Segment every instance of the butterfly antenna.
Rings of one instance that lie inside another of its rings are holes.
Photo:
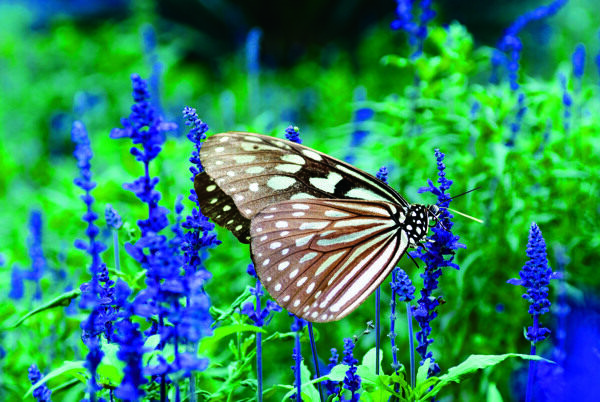
[[[467,218],[475,221],[479,223],[484,223],[484,221],[480,219],[476,218],[458,211],[451,208],[447,208],[448,210],[460,215]]]
[[[417,268],[418,269],[420,268],[418,264],[414,258],[408,253],[407,254],[409,257],[413,262]]]
[[[455,196],[450,198],[449,200],[451,200],[465,195],[469,193],[477,190],[481,188],[481,186],[478,186],[478,187],[471,189]]]

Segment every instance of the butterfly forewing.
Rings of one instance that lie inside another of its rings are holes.
[[[208,175],[234,202],[242,216],[249,219],[268,205],[289,200],[318,198],[361,199],[375,201],[383,201],[407,206],[408,204],[397,192],[374,177],[344,162],[296,143],[259,134],[236,132],[230,132],[210,136],[203,145],[200,154],[201,161]],[[204,210],[207,201],[201,201]],[[197,187],[196,192],[205,192]],[[205,213],[209,218],[215,218]]]
[[[201,172],[194,177],[194,186],[202,214],[211,219],[217,224],[226,228],[232,232],[238,239],[241,243],[249,243],[250,239],[250,220],[242,215],[240,213],[231,197],[222,191],[220,187],[210,178],[206,172]]]
[[[323,199],[308,199],[293,201],[280,202],[264,209],[251,220],[251,249],[256,270],[263,284],[277,303],[296,315],[314,322],[325,322],[339,320],[359,306],[387,276],[409,245],[408,233],[398,228],[405,219],[404,208],[388,202]]]

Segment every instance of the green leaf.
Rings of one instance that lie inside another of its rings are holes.
[[[50,372],[45,376],[37,382],[31,386],[23,397],[24,399],[31,395],[34,389],[45,383],[50,380],[66,374],[71,375],[77,378],[82,378],[83,374],[87,373],[87,369],[84,367],[85,361],[81,360],[82,361],[65,361],[62,366]]]
[[[368,351],[367,351],[363,357],[362,366],[364,366],[368,369],[373,373],[377,372],[376,371],[376,360],[375,362],[376,354],[376,350],[377,349],[373,348]],[[380,374],[382,372],[381,363],[381,362],[383,358],[383,353],[380,349],[379,360],[378,365]]]
[[[70,304],[71,300],[78,297],[82,292],[78,289],[73,289],[72,291],[66,292],[52,300],[33,310],[29,312],[21,318],[14,324],[3,329],[12,329],[16,328],[29,318],[42,312],[56,307],[66,307]]]
[[[125,363],[117,358],[117,354],[119,347],[116,343],[107,343],[104,339],[102,342],[102,350],[104,353],[102,360],[98,367],[97,372],[99,376],[99,383],[103,385],[107,385],[112,388],[118,387],[122,380],[124,375],[123,371],[125,367]]]
[[[495,355],[471,355],[463,362],[456,366],[449,369],[447,374],[445,374],[437,378],[437,382],[432,389],[422,397],[425,399],[435,396],[443,387],[452,382],[460,383],[462,377],[475,371],[489,367],[494,366],[511,357],[517,357],[528,360],[540,360],[552,362],[539,356],[526,355],[513,353],[507,353],[509,354]]]
[[[427,379],[429,368],[431,364],[431,360],[430,359],[426,359],[422,365],[418,367],[416,375],[416,382],[415,386],[418,386]]]
[[[326,377],[328,377],[331,381],[335,381],[340,382],[344,380],[347,371],[349,366],[348,366],[344,364],[340,364],[333,367],[330,372]]]
[[[201,340],[199,347],[199,352],[204,352],[213,348],[214,348],[217,342],[226,337],[233,334],[243,332],[258,332],[267,333],[264,329],[253,325],[245,324],[235,324],[233,325],[223,326],[215,329],[210,337],[206,337]]]
[[[503,402],[503,401],[502,397],[495,383],[490,383],[487,390],[486,402]]]

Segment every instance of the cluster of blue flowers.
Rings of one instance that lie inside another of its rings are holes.
[[[346,375],[343,381],[343,388],[351,392],[351,399],[342,398],[341,401],[356,402],[360,400],[360,395],[358,392],[361,385],[361,379],[357,372],[357,365],[359,361],[353,357],[353,352],[355,345],[355,341],[351,338],[344,338],[344,352],[343,363],[349,366],[348,370],[346,371]]]
[[[421,297],[418,301],[418,307],[413,311],[415,318],[422,329],[416,335],[419,345],[417,349],[422,359],[421,364],[427,359],[431,359],[431,364],[428,375],[436,375],[441,371],[428,347],[433,341],[429,336],[431,332],[430,322],[437,316],[436,308],[440,305],[438,298],[433,297],[433,291],[438,287],[438,279],[442,273],[441,267],[460,268],[453,262],[455,250],[466,247],[458,242],[459,238],[451,232],[453,224],[451,220],[453,216],[445,209],[449,206],[451,199],[448,193],[453,181],[446,179],[444,159],[444,154],[436,148],[435,153],[437,162],[439,187],[435,186],[432,181],[428,179],[428,187],[419,188],[419,193],[430,192],[438,197],[437,206],[441,209],[437,217],[439,223],[431,229],[434,234],[428,237],[428,247],[420,247],[415,251],[409,253],[411,257],[421,259],[426,265],[425,272],[419,275],[423,278],[423,287],[420,292]]]
[[[296,126],[289,125],[285,130],[285,138],[290,141],[293,142],[300,144],[302,143],[302,141],[299,135],[299,130]]]
[[[51,391],[45,383],[44,383],[33,390],[33,397],[39,402],[51,402]],[[32,364],[28,370],[28,377],[32,385],[36,384],[36,383],[42,379],[42,375],[38,368],[36,364]]]
[[[390,323],[390,331],[389,335],[391,343],[392,358],[393,358],[392,368],[397,371],[400,367],[397,357],[398,348],[395,344],[395,340],[396,336],[395,329],[396,307],[397,301],[407,303],[414,299],[415,288],[407,274],[403,269],[396,267],[392,272],[392,279],[390,283],[392,292],[390,306],[391,304]],[[409,331],[410,340],[412,341],[412,331]],[[412,320],[409,316],[409,324],[411,324]],[[410,309],[406,310],[410,312]]]
[[[410,45],[416,48],[413,57],[417,57],[422,53],[424,40],[427,38],[428,34],[427,24],[435,17],[436,13],[432,8],[433,0],[420,0],[419,7],[421,12],[417,22],[413,13],[413,0],[396,0],[397,5],[395,11],[396,15],[396,19],[390,23],[390,27],[394,30],[403,30],[408,33]]]
[[[490,81],[496,84],[499,80],[498,71],[501,66],[505,65],[508,72],[508,76],[511,90],[516,91],[519,87],[518,80],[519,62],[522,49],[522,43],[519,37],[519,33],[524,29],[526,25],[533,21],[547,18],[555,14],[566,4],[568,0],[556,0],[548,5],[541,6],[518,17],[504,32],[503,36],[498,43],[497,48],[493,53],[491,61],[492,65],[492,74]]]
[[[176,373],[188,378],[192,371],[205,369],[208,363],[206,359],[197,358],[194,346],[200,338],[210,333],[211,318],[209,313],[210,301],[204,290],[204,284],[212,276],[203,266],[203,252],[219,243],[213,231],[214,226],[195,207],[184,221],[182,197],[178,197],[175,204],[175,221],[171,226],[171,236],[161,233],[169,224],[167,209],[159,205],[161,194],[156,188],[159,178],[149,176],[149,165],[158,155],[165,141],[167,133],[176,129],[177,124],[165,122],[151,102],[146,81],[134,74],[132,78],[134,103],[128,118],[122,119],[123,128],[114,128],[111,133],[111,138],[130,138],[134,145],[130,152],[144,165],[144,174],[134,182],[125,184],[124,188],[133,192],[148,208],[148,219],[137,220],[142,236],[135,244],[127,243],[124,249],[146,270],[146,288],[137,294],[133,302],[124,307],[123,320],[117,325],[118,331],[116,338],[120,345],[118,357],[127,362],[130,367],[123,382],[117,391],[119,395],[141,395],[140,387],[146,383],[145,375],[149,375],[160,381],[161,400],[166,397],[166,382]],[[188,137],[195,146],[190,159],[192,178],[202,169],[199,158],[201,142],[208,127],[198,118],[194,109],[184,108],[185,123],[191,128]],[[142,367],[144,336],[160,334],[159,351],[168,343],[174,346],[174,360],[170,363],[161,355],[147,367]],[[153,325],[142,334],[137,325],[130,321],[131,314],[146,318]],[[193,190],[189,198],[198,205]],[[181,348],[189,344],[189,352]],[[180,398],[177,386],[176,401]],[[111,212],[110,219],[115,218]]]
[[[271,312],[279,312],[283,309],[271,300],[268,300],[264,308],[261,307],[261,298],[264,294],[260,281],[257,275],[253,264],[249,264],[247,268],[247,273],[252,277],[256,279],[256,283],[254,287],[250,288],[250,292],[256,299],[256,303],[246,302],[242,307],[241,312],[249,317],[256,326],[262,327],[268,324],[272,318]]]

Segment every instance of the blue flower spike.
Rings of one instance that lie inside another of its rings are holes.
[[[550,329],[540,326],[539,317],[548,312],[551,304],[548,298],[549,286],[550,279],[560,279],[560,274],[552,271],[548,264],[545,241],[537,224],[535,222],[531,224],[527,249],[527,255],[529,259],[525,264],[519,273],[520,278],[509,279],[507,283],[518,286],[524,286],[526,290],[522,297],[530,303],[529,309],[529,313],[533,318],[533,325],[527,328],[525,338],[531,342],[531,355],[536,355],[536,344],[548,337],[550,333]],[[533,384],[533,380],[535,376],[535,362],[530,360],[529,367],[528,382],[526,394],[526,402],[532,401]]]

